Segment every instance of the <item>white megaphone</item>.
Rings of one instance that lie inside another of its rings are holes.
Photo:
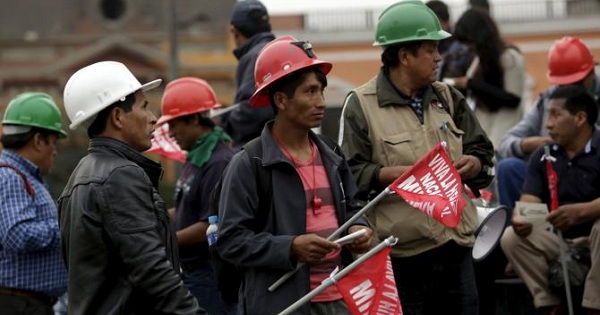
[[[482,260],[490,254],[497,245],[504,230],[508,214],[508,210],[506,206],[501,205],[501,206],[495,208],[483,207],[477,207],[478,220],[479,224],[475,233],[476,237],[472,252],[473,259],[477,262]]]

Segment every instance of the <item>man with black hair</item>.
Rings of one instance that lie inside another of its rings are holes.
[[[491,182],[490,169],[492,165],[493,147],[461,93],[452,87],[436,81],[436,72],[441,57],[438,51],[438,41],[451,36],[442,28],[434,12],[419,0],[397,2],[386,9],[379,18],[375,34],[375,44],[383,47],[381,57],[383,65],[376,77],[350,92],[346,98],[340,124],[340,142],[358,186],[357,197],[366,201],[381,191],[409,169],[422,157],[443,141],[457,171],[464,183],[474,190],[485,187]],[[477,219],[476,209],[463,188],[462,194],[466,204],[457,227],[451,230],[397,196],[390,196],[375,205],[369,215],[380,239],[393,235],[400,238],[391,251],[391,260],[404,314],[478,314],[478,299],[471,253]]]
[[[266,7],[259,0],[245,0],[236,2],[232,12],[230,30],[236,46],[233,53],[239,61],[236,71],[236,94],[233,102],[239,106],[222,117],[222,124],[226,132],[232,137],[234,148],[239,148],[252,139],[259,136],[265,123],[275,117],[271,106],[266,106],[259,108],[251,108],[248,101],[255,91],[255,83],[254,72],[256,60],[260,50],[269,42],[276,38],[271,32],[269,17]]]
[[[551,86],[540,94],[536,102],[525,114],[519,122],[506,132],[496,149],[501,158],[497,166],[497,177],[499,202],[513,210],[515,201],[519,199],[526,171],[527,160],[535,150],[551,141],[547,130],[544,126],[544,122],[547,118],[549,97],[557,86],[576,84],[583,86],[596,100],[600,95],[600,75],[595,72],[596,61],[589,48],[579,37],[565,36],[554,42],[548,51],[546,76]],[[600,120],[596,120],[596,128],[600,127]]]
[[[53,315],[52,307],[59,296],[66,292],[67,276],[60,250],[60,233],[56,207],[43,176],[49,173],[57,153],[57,140],[66,137],[66,132],[62,130],[62,121],[60,111],[51,97],[45,93],[29,92],[18,95],[10,101],[4,114],[1,140],[3,147],[0,159],[0,307],[4,315]]]
[[[212,212],[209,203],[212,190],[219,181],[226,166],[233,155],[233,151],[230,147],[230,138],[209,116],[210,111],[221,106],[213,89],[205,80],[193,77],[183,77],[170,82],[166,87],[161,104],[162,115],[156,124],[169,124],[169,134],[183,150],[187,151],[186,162],[177,181],[175,193],[175,208],[172,215],[174,219],[182,269],[184,283],[196,298],[199,304],[213,315],[224,315],[235,314],[236,304],[223,301],[214,279],[214,273],[210,263],[206,231],[209,225],[208,219]]]
[[[426,2],[427,7],[428,7],[435,13],[439,20],[443,30],[449,33],[452,33],[452,27],[451,25],[449,8],[445,2],[438,0],[431,0]],[[440,54],[444,55],[449,48],[455,41],[453,37],[449,37],[439,41],[438,48]]]
[[[472,8],[480,10],[489,14],[490,12],[490,5],[488,0],[469,0],[469,8]]]
[[[557,188],[559,207],[545,218],[556,228],[562,230],[565,240],[588,236],[591,254],[591,268],[586,278],[582,306],[589,309],[587,314],[600,314],[600,132],[594,127],[598,114],[596,100],[580,85],[558,86],[551,94],[548,106],[548,115],[545,125],[553,142],[549,142],[550,155],[554,158],[553,167],[558,178]],[[547,274],[548,262],[559,255],[559,240],[556,234],[546,229],[533,229],[533,224],[523,221],[516,211],[512,218],[512,226],[506,229],[501,240],[501,246],[517,274],[522,278],[533,297],[535,306],[541,314],[560,314],[561,300],[550,288]],[[550,209],[551,201],[546,164],[544,160],[545,148],[540,146],[530,157],[520,202],[546,203]]]
[[[474,51],[465,44],[458,41],[453,37],[449,37],[439,41],[438,50],[442,56],[442,60],[439,65],[438,79],[461,77],[465,75],[475,55]],[[438,0],[431,0],[426,2],[426,5],[435,13],[439,20],[443,30],[449,33],[453,33],[453,28],[451,24],[449,8],[445,2]]]
[[[81,159],[71,176],[58,201],[63,254],[69,273],[69,314],[205,314],[181,280],[177,240],[163,200],[158,193],[158,184],[163,171],[161,165],[140,154],[151,147],[151,140],[156,118],[148,106],[145,93],[161,84],[160,78],[142,85],[123,64],[113,61],[102,61],[85,67],[74,73],[67,81],[64,92],[64,105],[73,130],[80,126],[86,126],[90,142],[87,155]]]
[[[251,141],[233,157],[224,175],[219,204],[220,223],[217,247],[223,259],[243,267],[245,272],[240,291],[239,308],[247,315],[277,314],[320,285],[335,268],[349,264],[350,253],[360,254],[369,250],[371,231],[361,218],[344,233],[365,229],[367,233],[344,248],[327,238],[358,210],[353,200],[356,188],[347,164],[336,145],[331,146],[310,130],[320,125],[325,109],[324,90],[327,84],[326,75],[333,65],[317,58],[310,43],[285,36],[269,43],[260,53],[256,66],[258,89],[249,101],[254,107],[273,106],[276,113],[275,120],[266,124],[260,137]],[[330,286],[311,299],[310,303],[301,306],[294,314],[333,315],[350,314],[337,287]],[[277,289],[269,292],[268,287],[285,273],[296,269],[295,273]],[[260,175],[269,177],[269,195],[260,188]],[[262,156],[249,152],[257,150]]]

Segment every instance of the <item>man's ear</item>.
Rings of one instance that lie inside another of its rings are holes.
[[[124,125],[123,119],[126,112],[122,108],[118,107],[114,107],[110,112],[108,122],[109,120],[109,124],[111,124],[117,129],[123,129]]]
[[[586,124],[587,124],[587,113],[583,111],[580,111],[575,114],[575,122],[578,128],[579,127],[580,127]]]
[[[404,48],[400,48],[398,51],[398,59],[400,64],[402,64],[406,65],[406,64],[408,60],[408,56],[410,52],[406,49]]]
[[[44,146],[48,144],[48,140],[41,134],[42,133],[36,132],[33,137],[32,141],[33,147],[35,151],[41,151]]]
[[[288,103],[288,99],[287,95],[283,92],[276,92],[273,97],[273,99],[275,103],[275,105],[279,111],[284,110],[285,110],[286,107]]]

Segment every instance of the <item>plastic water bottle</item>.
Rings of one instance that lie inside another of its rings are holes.
[[[215,245],[218,237],[218,224],[217,226],[218,221],[218,217],[217,215],[213,215],[208,218],[209,225],[206,231],[206,234],[209,247]]]

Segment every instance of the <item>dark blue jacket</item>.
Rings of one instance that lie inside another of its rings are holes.
[[[256,60],[260,51],[268,42],[272,41],[275,37],[271,32],[265,32],[261,33],[257,33],[241,46],[235,49],[233,53],[239,60],[236,72],[236,94],[233,102],[240,105],[235,109],[222,117],[222,125],[225,131],[232,137],[234,148],[239,148],[252,139],[259,136],[265,123],[274,118],[274,113],[270,105],[259,108],[254,108],[249,104],[249,100],[255,91],[255,82],[254,73]]]

